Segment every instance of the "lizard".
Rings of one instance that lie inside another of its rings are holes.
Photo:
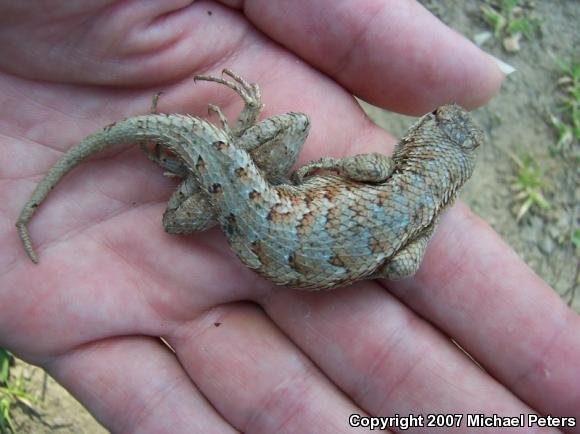
[[[455,104],[443,105],[421,117],[397,144],[391,157],[377,152],[337,158],[324,157],[306,164],[288,176],[308,135],[310,122],[305,114],[292,112],[257,121],[263,107],[259,85],[248,82],[229,69],[224,69],[221,76],[195,76],[194,80],[212,81],[227,86],[242,98],[244,105],[234,126],[230,127],[219,107],[209,104],[208,111],[218,117],[220,126],[202,118],[181,114],[159,114],[154,112],[117,121],[89,136],[63,154],[38,185],[20,213],[16,225],[26,251],[34,263],[38,261],[26,226],[35,211],[62,177],[87,158],[107,148],[123,144],[139,144],[165,171],[166,175],[183,178],[170,198],[163,219],[164,231],[175,234],[187,234],[219,225],[233,250],[245,265],[275,284],[311,290],[330,289],[364,279],[384,278],[397,280],[412,276],[418,269],[441,214],[453,204],[462,186],[471,176],[475,167],[477,150],[483,141],[483,133],[465,109]],[[155,152],[145,146],[154,144]]]

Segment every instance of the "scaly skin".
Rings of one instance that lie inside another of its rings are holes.
[[[276,284],[309,289],[326,289],[347,284],[360,279],[381,277],[399,279],[413,274],[419,266],[428,242],[443,210],[452,204],[464,182],[470,178],[475,165],[475,151],[482,141],[483,135],[464,110],[456,105],[443,106],[421,118],[399,143],[392,158],[379,154],[364,154],[337,160],[326,158],[308,164],[293,173],[293,183],[286,181],[285,176],[297,157],[308,132],[309,122],[304,114],[290,113],[256,123],[262,107],[258,85],[248,83],[230,71],[224,70],[234,81],[213,77],[196,77],[226,85],[240,94],[246,104],[235,127],[230,129],[218,107],[209,106],[221,119],[221,128],[203,119],[182,115],[143,115],[117,122],[88,137],[61,157],[38,186],[20,214],[17,227],[29,256],[37,261],[26,227],[34,212],[57,182],[84,159],[108,147],[126,143],[157,144],[173,152],[173,158],[159,153],[149,155],[172,175],[186,178],[171,199],[164,217],[165,230],[172,233],[187,233],[206,229],[219,222],[232,248],[245,265]],[[319,169],[333,170],[338,174],[312,174]]]

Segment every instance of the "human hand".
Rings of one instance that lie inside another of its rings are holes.
[[[537,276],[532,273],[501,240],[463,205],[457,205],[444,216],[417,276],[402,282],[364,282],[332,292],[310,293],[274,287],[244,268],[229,250],[219,230],[182,238],[164,234],[160,221],[165,203],[175,185],[134,146],[93,160],[66,177],[29,225],[41,258],[38,266],[28,261],[13,226],[20,208],[41,176],[62,152],[90,133],[117,119],[147,112],[153,95],[163,89],[160,111],[205,115],[207,103],[218,103],[232,120],[240,110],[239,98],[218,86],[192,84],[192,75],[214,73],[227,66],[261,86],[268,116],[292,110],[308,113],[313,123],[300,163],[325,155],[340,156],[363,152],[389,152],[394,140],[365,117],[350,93],[383,107],[419,115],[450,100],[471,108],[486,102],[503,80],[493,61],[412,2],[306,2],[252,1],[236,11],[214,2],[88,2],[78,5],[63,1],[49,10],[31,9],[21,2],[1,2],[0,91],[2,249],[0,259],[0,344],[28,361],[39,364],[64,385],[107,427],[115,432],[274,432],[345,432],[350,414],[484,413],[511,416],[533,412],[579,417],[580,321]],[[487,370],[479,370],[448,338],[454,339]],[[162,335],[176,353],[158,341]]]

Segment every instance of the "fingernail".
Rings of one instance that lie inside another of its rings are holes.
[[[518,70],[514,67],[494,56],[488,53],[487,53],[496,63],[504,75],[507,76],[517,71]]]

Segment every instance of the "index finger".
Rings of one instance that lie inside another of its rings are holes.
[[[413,1],[360,0],[355,2],[342,0],[275,2],[264,0],[247,0],[242,5],[246,17],[259,29],[340,83],[355,95],[373,104],[407,114],[419,115],[445,103],[454,102],[468,108],[473,108],[483,104],[497,91],[504,77],[495,60],[464,37],[446,26],[419,4]]]

